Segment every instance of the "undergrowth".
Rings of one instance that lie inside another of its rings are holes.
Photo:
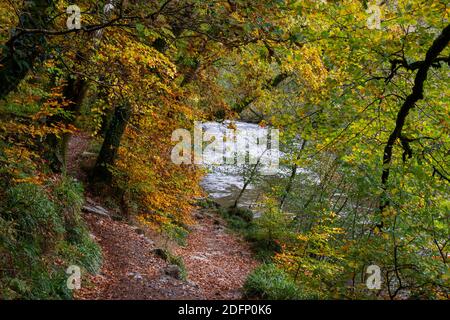
[[[41,185],[26,183],[11,184],[3,181],[3,190],[0,196],[0,299],[69,299],[73,296],[66,283],[68,276],[65,270],[71,265],[78,265],[83,272],[96,273],[99,269],[102,261],[100,248],[91,239],[87,228],[80,215],[82,206],[84,202],[82,185],[69,177],[63,177],[56,181]]]

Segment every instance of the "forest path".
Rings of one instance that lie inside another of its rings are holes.
[[[83,216],[89,227],[92,237],[101,247],[103,254],[103,265],[98,275],[85,275],[82,288],[74,294],[77,299],[129,299],[136,300],[159,299],[242,299],[242,287],[247,276],[259,264],[253,258],[249,244],[240,237],[226,229],[226,224],[214,210],[199,209],[194,214],[194,221],[185,247],[170,245],[171,252],[183,259],[188,273],[187,280],[181,280],[174,277],[168,262],[156,254],[155,249],[163,247],[164,242],[160,235],[148,229],[142,229],[123,221],[115,221],[108,217],[87,213]],[[68,166],[69,172],[79,179],[86,178],[80,168],[83,156],[89,145],[89,137],[82,135],[73,135],[69,144]],[[88,202],[102,204],[101,199],[86,194]]]

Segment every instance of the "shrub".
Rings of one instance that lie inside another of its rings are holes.
[[[188,232],[186,228],[188,226],[181,226],[171,222],[167,222],[163,223],[161,228],[163,232],[167,237],[167,239],[169,239],[176,242],[178,245],[185,246],[188,234]]]
[[[206,209],[217,209],[221,206],[213,200],[209,198],[201,198],[195,203],[200,207]]]
[[[252,233],[255,240],[259,241],[263,241],[269,243],[279,240],[283,240],[289,237],[289,232],[291,224],[291,218],[277,208],[275,207],[269,207],[266,211],[262,213],[260,217],[254,220],[253,224],[254,228]]]
[[[239,232],[245,235],[247,231],[247,230],[251,224],[240,216],[233,213],[232,209],[228,209],[221,207],[217,208],[217,210],[220,216],[222,216],[226,221],[228,225],[231,229]]]
[[[6,192],[6,197],[4,205],[2,209],[2,216],[7,221],[13,222],[17,231],[17,238],[24,243],[33,244],[38,250],[37,254],[45,252],[51,243],[51,239],[55,238],[64,232],[63,219],[58,215],[57,208],[53,202],[48,198],[42,187],[36,185],[23,183],[12,187]]]
[[[186,268],[183,259],[181,258],[183,257],[177,256],[169,252],[168,253],[168,258],[167,260],[169,264],[177,265],[180,269],[180,277],[182,280],[186,280],[188,275],[187,273],[187,269]]]
[[[281,243],[291,236],[292,236],[291,229],[291,218],[273,206],[271,206],[259,217],[254,219],[246,233],[246,239],[252,243],[257,257],[261,260],[267,262],[271,260],[275,253],[281,252]]]
[[[232,216],[236,216],[248,223],[252,221],[253,219],[254,214],[253,213],[250,209],[244,208],[235,207],[231,207],[228,211],[229,215]]]
[[[274,300],[297,300],[302,299],[301,293],[299,288],[290,276],[282,270],[278,268],[273,264],[263,264],[254,270],[248,277],[245,283],[244,288],[245,294],[247,298],[256,298]]]
[[[72,294],[66,285],[67,276],[65,270],[70,265],[79,265],[83,270],[93,273],[98,271],[101,263],[101,255],[99,247],[91,240],[89,233],[80,215],[81,206],[84,203],[82,186],[70,178],[63,178],[48,188],[38,185],[23,183],[11,186],[0,196],[0,263],[2,267],[0,271],[0,299],[70,299]]]
[[[183,261],[182,257],[175,255],[168,249],[161,248],[157,248],[153,250],[153,253],[161,258],[165,261],[170,265],[175,265],[179,267],[180,269],[180,277],[183,281],[187,279],[187,270]]]

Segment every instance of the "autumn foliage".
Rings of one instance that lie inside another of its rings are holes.
[[[351,1],[240,0],[76,1],[82,12],[82,28],[68,29],[66,0],[38,0],[30,1],[1,1],[0,15],[0,298],[71,298],[69,291],[61,289],[65,264],[76,262],[89,272],[97,272],[102,255],[89,235],[80,213],[87,195],[101,201],[117,214],[116,218],[135,222],[158,231],[183,244],[191,224],[197,199],[206,196],[198,184],[207,170],[195,165],[176,165],[171,161],[172,131],[183,128],[193,130],[194,121],[233,121],[240,120],[280,129],[280,174],[275,177],[252,176],[248,184],[253,183],[260,194],[251,209],[257,208],[257,218],[245,207],[221,208],[222,215],[254,245],[255,253],[265,263],[249,277],[245,287],[249,297],[285,299],[404,299],[408,298],[449,299],[449,274],[448,262],[450,194],[449,49],[449,5],[444,1],[427,0]],[[365,286],[367,266],[376,264],[382,270],[383,288],[373,292]],[[87,137],[83,151],[73,147],[71,140],[80,136]]]

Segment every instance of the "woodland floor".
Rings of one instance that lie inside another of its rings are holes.
[[[243,239],[227,230],[225,222],[212,210],[200,209],[194,214],[195,222],[192,226],[185,248],[170,243],[170,251],[174,254],[182,257],[188,273],[186,281],[176,279],[166,274],[168,263],[154,253],[154,248],[161,248],[165,242],[162,237],[151,230],[142,230],[128,222],[118,221],[105,217],[86,213],[84,216],[93,237],[101,247],[103,252],[103,264],[100,273],[84,279],[83,286],[75,295],[77,299],[131,299],[135,300],[158,299],[242,299],[242,287],[247,276],[258,264],[252,256],[251,248]],[[80,180],[86,178],[80,168],[82,160],[89,143],[89,137],[85,135],[74,135],[71,140],[69,150],[74,150],[68,156],[68,171]],[[87,196],[92,201],[102,203],[101,199]]]

